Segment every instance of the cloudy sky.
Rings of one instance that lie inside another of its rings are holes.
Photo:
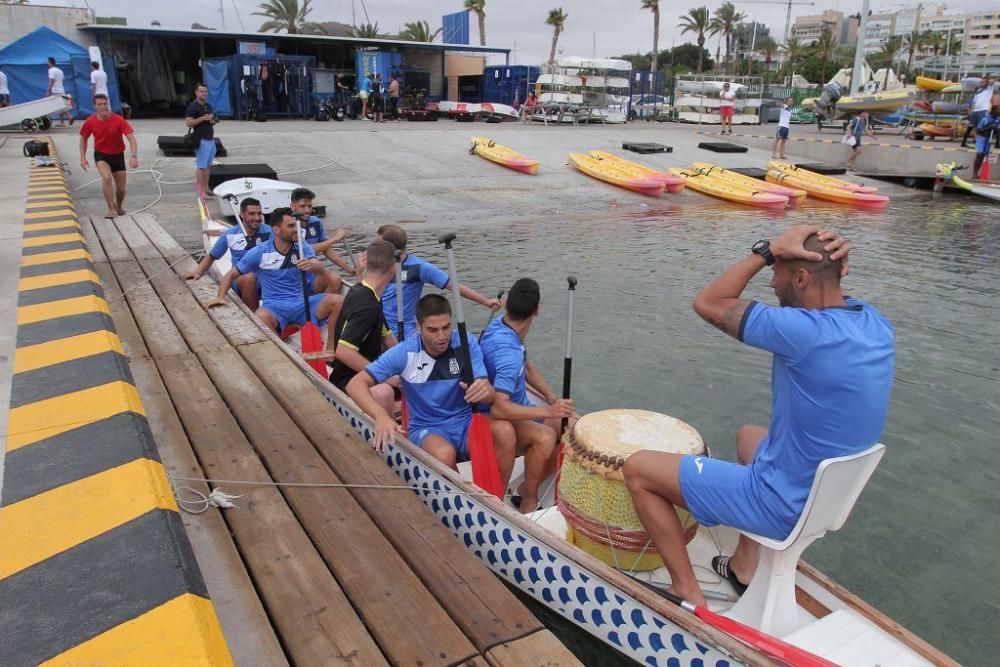
[[[549,9],[561,6],[569,16],[559,44],[565,55],[591,56],[595,49],[597,57],[649,51],[652,45],[652,14],[639,8],[642,0],[486,0],[487,44],[517,49],[511,60],[520,64],[537,64],[547,58],[551,42],[551,28],[543,24]],[[100,15],[127,17],[131,26],[143,26],[156,19],[165,27],[189,28],[193,21],[209,27],[221,27],[220,4],[224,10],[226,29],[239,29],[239,17],[248,31],[255,31],[263,19],[252,15],[262,0],[170,0],[164,3],[130,0],[33,0],[33,4],[90,6]],[[364,0],[352,1],[358,22],[364,22],[365,13],[384,30],[395,32],[407,21],[427,20],[433,29],[441,25],[441,15],[462,10],[462,0]],[[679,15],[702,3],[691,0],[679,2],[666,0],[661,5],[660,49],[691,40],[689,35],[682,36],[676,27]],[[774,5],[764,0],[742,3],[734,3],[751,18],[766,24],[777,38],[783,36],[786,6],[779,0]],[[311,20],[351,23],[352,0],[314,0]],[[815,6],[803,5],[793,6],[793,16],[819,13],[824,9],[835,9],[849,14],[860,10],[861,0],[816,0]],[[957,0],[946,5],[949,12],[961,12],[996,7],[996,0]],[[888,11],[905,3],[889,0],[870,0],[874,11]],[[479,43],[475,17],[470,17],[473,43]],[[723,0],[707,0],[704,4],[714,10]],[[715,40],[708,44],[715,53]]]

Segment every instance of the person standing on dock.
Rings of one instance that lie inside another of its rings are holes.
[[[90,76],[92,97],[101,94],[107,97],[109,96],[108,85],[108,76],[101,68],[98,62],[94,61],[91,63],[92,69]]]
[[[305,325],[305,309],[301,273],[306,272],[311,282],[323,279],[328,273],[307,243],[300,249],[297,242],[298,222],[290,208],[278,208],[271,212],[272,235],[269,240],[250,249],[220,281],[217,297],[206,304],[206,308],[225,305],[230,286],[242,276],[252,273],[256,274],[262,294],[262,303],[255,312],[258,318],[279,334],[290,324]],[[322,293],[309,295],[312,320],[319,326],[331,316],[336,317],[343,299],[339,294]]]
[[[242,258],[249,250],[271,238],[271,227],[263,225],[264,218],[260,201],[249,196],[240,201],[240,218],[242,225],[234,225],[220,235],[210,250],[200,261],[196,269],[182,276],[187,280],[196,280],[208,272],[213,263],[229,252],[232,266],[236,266]],[[233,285],[233,289],[252,312],[256,311],[260,301],[260,291],[255,272],[239,275]]]
[[[350,380],[357,374],[363,371],[387,349],[394,347],[398,342],[386,323],[380,302],[387,287],[395,278],[395,249],[386,241],[374,241],[368,246],[366,254],[367,260],[363,279],[351,287],[346,296],[332,332],[334,339],[334,358],[331,364],[329,382],[344,392]],[[372,386],[369,393],[388,414],[394,414],[395,392],[393,385],[384,382]]]
[[[377,239],[389,241],[400,252],[403,290],[405,338],[409,338],[416,328],[415,315],[416,305],[421,296],[425,284],[430,284],[441,289],[451,289],[449,276],[433,264],[406,251],[408,238],[406,231],[398,225],[386,224],[377,229]],[[464,284],[460,284],[460,296],[496,311],[500,308],[501,302],[495,298],[488,298]],[[395,283],[387,287],[382,303],[386,321],[392,323],[397,321],[396,314]]]
[[[969,137],[975,132],[982,118],[989,113],[993,91],[992,81],[988,78],[983,78],[973,93],[970,98],[970,102],[967,128],[960,145],[961,148],[966,148]]]
[[[0,108],[11,106],[10,93],[7,75],[0,69]]]
[[[359,267],[353,267],[333,249],[333,245],[343,240],[347,233],[345,228],[338,228],[332,236],[328,237],[322,220],[317,216],[313,215],[313,204],[316,196],[314,192],[307,188],[301,187],[292,191],[290,198],[291,207],[304,231],[306,242],[310,244],[315,254],[325,256],[342,270],[360,280],[362,275]],[[338,284],[317,286],[317,290],[339,293],[341,286],[339,281]]]
[[[385,410],[372,395],[372,388],[398,375],[409,410],[409,440],[454,470],[458,462],[469,459],[468,436],[472,418],[471,403],[493,403],[494,394],[478,343],[472,335],[468,342],[474,380],[468,387],[461,381],[462,375],[459,333],[452,326],[452,310],[447,298],[439,294],[428,294],[421,298],[415,309],[421,332],[390,349],[347,383],[347,392],[363,411],[374,418],[376,431],[372,441],[372,448],[381,451],[394,442],[399,427],[389,411]],[[491,425],[495,441],[497,421],[492,421]]]
[[[994,105],[980,120],[976,128],[976,155],[971,179],[979,179],[984,161],[988,159],[994,136],[1000,133],[1000,105]]]
[[[628,458],[622,471],[638,514],[669,569],[672,591],[695,605],[706,605],[686,550],[681,523],[672,506],[687,508],[702,526],[725,525],[777,540],[785,539],[799,519],[822,460],[861,452],[877,443],[886,418],[893,379],[895,334],[892,324],[872,305],[843,295],[840,278],[846,273],[849,244],[836,234],[809,227],[794,227],[772,241],[757,241],[748,255],[728,268],[699,293],[692,305],[699,316],[745,344],[773,353],[771,376],[772,404],[770,426],[742,426],[736,438],[738,464],[702,456],[642,451]],[[712,568],[741,594],[756,571],[758,544],[743,535],[733,556],[715,556]],[[767,266],[774,267],[770,283],[780,304],[775,307],[740,297],[750,281]]]
[[[66,94],[64,83],[64,72],[57,65],[54,57],[48,57],[48,69],[47,73],[48,79],[47,96],[58,95],[67,95],[72,101],[72,96]],[[69,118],[69,125],[73,125],[74,117],[70,111],[63,111],[59,113],[60,126],[66,127],[66,119]]]
[[[214,125],[216,121],[213,109],[208,100],[208,90],[206,84],[198,83],[195,87],[195,95],[196,99],[189,104],[185,113],[185,121],[186,125],[194,135],[196,143],[196,190],[206,196],[214,196],[209,185],[209,179],[211,168],[216,152],[216,147],[214,137]]]
[[[394,122],[399,122],[399,108],[400,86],[397,75],[392,73],[388,91],[389,108],[388,109],[390,117]]]
[[[534,363],[528,359],[524,341],[539,311],[540,289],[536,280],[523,278],[516,281],[508,292],[504,316],[493,319],[481,335],[479,341],[490,381],[495,390],[495,398],[489,415],[497,422],[493,430],[496,450],[503,487],[507,488],[518,451],[524,452],[525,472],[523,482],[516,491],[520,499],[518,506],[523,513],[535,512],[539,504],[538,492],[541,484],[554,467],[553,454],[556,448],[561,419],[574,417],[573,400],[557,398]],[[543,396],[546,405],[534,404],[527,395],[528,384]]]
[[[720,102],[721,134],[726,134],[728,129],[728,134],[732,135],[732,121],[734,113],[734,106],[736,95],[735,91],[731,87],[729,82],[725,82],[720,93]]]
[[[876,135],[868,123],[868,119],[869,115],[867,111],[862,111],[859,115],[850,121],[847,131],[847,136],[853,139],[853,143],[849,144],[851,152],[846,162],[846,168],[851,171],[855,171],[855,162],[862,151],[862,138],[865,133],[877,141]]]
[[[771,159],[786,159],[785,152],[785,147],[790,131],[791,120],[794,101],[792,97],[788,97],[784,105],[780,111],[778,126],[772,148]]]
[[[133,129],[123,117],[111,111],[108,98],[105,94],[99,93],[93,97],[95,112],[82,125],[79,135],[80,165],[85,172],[89,167],[86,154],[89,136],[94,136],[94,160],[102,181],[102,189],[107,208],[105,219],[113,219],[118,215],[125,215],[124,202],[126,194],[127,175],[125,156],[125,140],[127,140],[130,154],[127,167],[134,169],[138,167],[137,153],[138,148]]]

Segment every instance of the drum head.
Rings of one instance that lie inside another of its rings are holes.
[[[687,423],[670,416],[645,410],[627,409],[612,409],[587,414],[577,422],[573,434],[577,444],[588,450],[613,457],[626,458],[637,451],[646,450],[696,455],[704,453],[704,443],[697,431]]]

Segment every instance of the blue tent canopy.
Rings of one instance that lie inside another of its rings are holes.
[[[40,98],[46,95],[48,83],[47,73],[49,56],[55,58],[57,65],[64,73],[64,85],[67,93],[73,96],[75,103],[73,111],[76,118],[85,118],[93,112],[90,84],[91,58],[88,50],[49,28],[42,26],[0,50],[0,67],[8,77],[12,103],[16,104]],[[119,98],[116,72],[111,58],[104,58],[103,68],[108,75],[108,85],[112,110],[121,111]]]

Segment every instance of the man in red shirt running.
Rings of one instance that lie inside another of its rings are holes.
[[[114,219],[116,215],[126,215],[123,205],[126,193],[126,167],[124,154],[125,144],[123,137],[128,140],[130,156],[128,166],[133,169],[138,168],[137,153],[137,144],[132,127],[124,118],[110,110],[108,98],[105,94],[96,94],[94,98],[95,113],[86,120],[80,130],[80,165],[83,170],[88,170],[88,161],[86,156],[88,137],[94,135],[94,160],[103,182],[103,192],[107,207],[106,219]]]

